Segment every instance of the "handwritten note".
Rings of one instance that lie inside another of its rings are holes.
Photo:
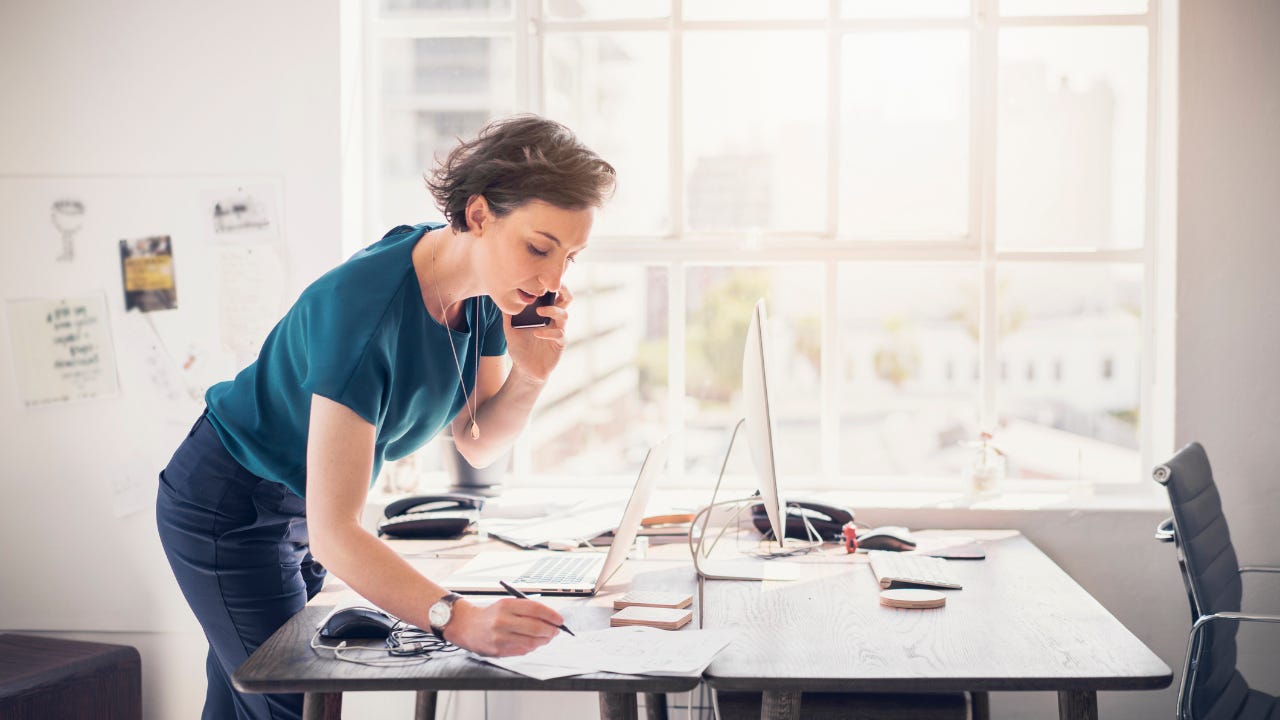
[[[110,334],[105,296],[99,293],[80,297],[52,300],[17,300],[8,302],[10,340],[21,399],[27,407],[114,395],[119,391],[115,356]]]

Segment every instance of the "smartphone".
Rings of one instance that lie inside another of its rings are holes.
[[[538,298],[519,313],[512,317],[512,328],[523,328],[542,327],[550,324],[550,318],[536,314],[537,308],[554,304],[557,298],[557,293],[553,291],[546,293]]]

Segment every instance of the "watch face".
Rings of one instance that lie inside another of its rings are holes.
[[[429,618],[431,625],[438,627],[446,625],[450,619],[452,609],[450,604],[442,602],[437,602],[430,607],[429,612]]]

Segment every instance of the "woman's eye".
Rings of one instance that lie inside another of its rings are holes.
[[[532,254],[539,257],[546,257],[549,253],[548,251],[542,250],[531,244],[527,245],[528,251]]]

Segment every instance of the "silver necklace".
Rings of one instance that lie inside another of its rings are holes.
[[[476,418],[478,401],[473,409],[471,397],[467,395],[461,367],[458,358],[456,348],[452,339],[452,329],[449,325],[447,314],[447,308],[440,293],[435,261],[438,238],[432,242],[431,253],[431,263],[433,284],[438,301],[442,309],[442,318],[459,378],[460,386],[464,393],[464,400],[471,419],[471,428],[470,435],[473,440],[479,440],[480,432]],[[473,383],[473,394],[478,386],[479,352],[478,304],[471,323],[471,332],[476,338],[476,352],[475,373]]]

